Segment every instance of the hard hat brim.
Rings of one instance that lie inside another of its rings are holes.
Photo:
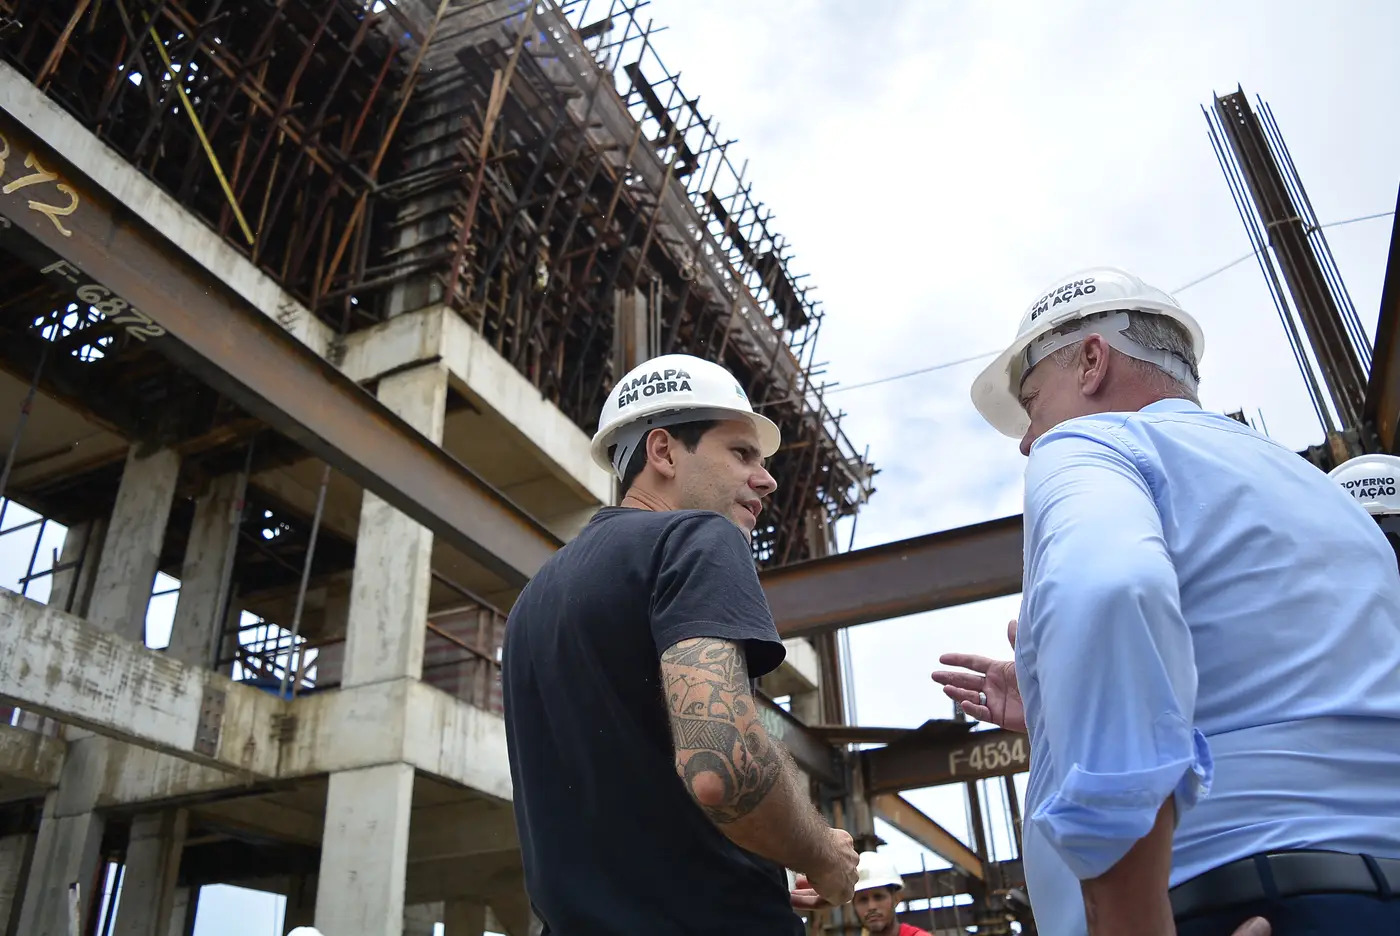
[[[1047,319],[1042,325],[1019,336],[974,379],[971,389],[971,400],[978,412],[991,426],[1010,438],[1021,439],[1029,429],[1030,421],[1019,400],[1018,388],[1011,388],[1012,366],[1033,342],[1047,333],[1070,322],[1096,314],[1115,311],[1135,311],[1159,314],[1178,322],[1189,334],[1198,365],[1204,355],[1204,333],[1193,316],[1178,307],[1156,302],[1135,300],[1130,302],[1115,299],[1086,305],[1074,310],[1074,314],[1057,319]]]
[[[898,890],[904,887],[902,878],[896,877],[894,878],[881,878],[858,882],[854,889],[857,892],[878,887],[890,887]]]
[[[693,409],[708,411],[705,416],[696,418],[710,418],[714,411],[721,411],[732,419],[748,421],[757,432],[761,456],[768,459],[781,447],[781,432],[775,423],[765,416],[746,409],[713,404],[707,404]],[[615,424],[596,434],[590,443],[590,455],[595,464],[610,473],[614,470],[607,453],[621,430],[643,419],[672,411],[682,412],[692,407],[679,408],[674,405],[659,404],[654,407],[637,411],[624,423]]]

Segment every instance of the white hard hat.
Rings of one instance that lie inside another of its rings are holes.
[[[1400,514],[1400,475],[1400,457],[1382,454],[1368,454],[1353,458],[1329,472],[1329,477],[1339,484],[1369,513],[1374,516]]]
[[[1196,382],[1188,363],[1167,352],[1144,348],[1119,334],[1128,324],[1127,315],[1115,317],[1109,313],[1133,311],[1156,313],[1176,321],[1188,331],[1197,364],[1203,356],[1204,338],[1199,325],[1170,295],[1115,267],[1096,267],[1077,272],[1054,282],[1024,313],[1014,342],[973,381],[971,395],[975,408],[998,432],[1019,439],[1029,427],[1029,420],[1018,399],[1022,381],[1028,370],[1055,350],[1081,339],[1089,328],[1099,329],[1106,341],[1118,351],[1157,365],[1191,387]],[[1074,321],[1087,319],[1082,330],[1051,335]]]
[[[859,891],[884,886],[900,890],[903,886],[903,880],[891,858],[873,851],[866,851],[859,854],[858,877],[854,890]]]
[[[643,363],[625,375],[610,391],[600,416],[598,430],[591,442],[591,457],[601,467],[612,470],[621,478],[633,451],[650,430],[689,421],[716,419],[743,419],[751,422],[757,432],[762,456],[766,458],[778,450],[781,440],[780,432],[772,421],[754,411],[745,392],[733,375],[722,366],[691,355],[672,354],[657,357]],[[615,444],[617,448],[610,462],[607,450]]]
[[[313,927],[306,927],[297,927],[290,931],[286,936],[324,936],[320,931]]]

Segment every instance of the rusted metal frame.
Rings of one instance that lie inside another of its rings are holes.
[[[309,138],[319,138],[327,112],[336,96],[352,64],[356,63],[356,54],[368,32],[369,20],[367,16],[361,23],[351,41],[348,53],[329,89],[322,92],[322,101],[310,123]],[[344,186],[338,173],[332,175],[325,183],[319,202],[308,226],[308,231],[313,232],[319,229],[324,215],[332,200]],[[275,220],[280,213],[282,203],[288,190],[294,184],[305,153],[305,148],[299,149],[287,174],[287,180],[271,212],[271,217]],[[304,260],[308,241],[304,237],[299,249],[293,251],[288,273],[289,281],[294,281]],[[314,283],[311,302],[313,309],[317,304]]]
[[[1395,454],[1400,447],[1400,194],[1397,194],[1397,203],[1382,288],[1374,348],[1376,352],[1367,387],[1364,420],[1373,427],[1381,452]]]
[[[160,98],[156,90],[159,83],[154,77],[156,73],[151,67],[141,50],[149,37],[137,27],[126,8],[125,0],[113,0],[130,46],[120,71],[124,79],[130,75],[133,66],[139,64],[138,72],[142,75],[141,93],[145,94],[154,113],[160,106]],[[97,107],[94,122],[99,126],[104,122],[111,107],[115,102],[117,95],[126,91],[119,80],[107,89]],[[150,15],[152,19],[159,17],[169,0],[157,0],[156,8]]]
[[[596,259],[598,246],[602,235],[612,224],[615,211],[624,191],[626,179],[642,137],[643,128],[641,120],[635,120],[633,135],[623,160],[619,167],[615,186],[607,209],[598,225],[599,236],[590,247],[588,257],[578,281],[586,285]],[[648,47],[651,28],[649,23],[641,35],[644,50]]]
[[[656,195],[656,204],[648,220],[632,279],[632,288],[636,288],[643,270],[648,264],[647,255],[654,235],[655,227],[663,209],[667,192],[674,176],[676,166],[686,149],[674,140],[679,123],[673,121],[664,146],[674,146],[672,157],[667,163],[661,184]],[[680,132],[680,140],[684,141],[684,135],[694,126],[693,122]],[[619,260],[625,252],[619,251]],[[699,117],[692,108],[693,116]],[[675,90],[679,91],[678,83]]]
[[[74,268],[73,279],[81,283],[80,271],[152,318],[168,334],[151,340],[156,349],[195,373],[230,400],[434,532],[508,584],[522,585],[560,545],[558,538],[314,352],[197,265],[173,243],[122,208],[10,116],[3,115],[0,125],[13,147],[36,152],[78,199],[79,209],[63,219],[71,236],[63,236],[49,217],[28,209],[22,196],[0,197],[0,212],[12,222],[7,235],[47,267],[43,256],[62,256]]]
[[[581,121],[577,128],[579,138],[555,185],[527,244],[525,252],[526,259],[518,276],[517,291],[522,289],[530,270],[529,259],[538,249],[539,240],[549,228],[560,195],[568,179],[575,171],[585,148],[591,148],[591,142],[588,136],[588,128],[603,82],[600,75],[594,82],[588,94],[588,103]],[[542,310],[546,302],[546,297],[542,295],[538,302],[530,304],[524,315],[524,331],[528,335],[534,332]],[[569,117],[566,101],[556,94],[556,103],[561,121]],[[541,153],[541,159],[536,168],[537,173],[546,161],[551,143],[547,142]],[[577,204],[581,206],[590,196],[586,188],[579,194]],[[601,159],[601,154],[594,152],[595,159]],[[526,194],[531,189],[532,185],[527,185]],[[501,243],[506,242],[503,234]]]
[[[190,72],[190,67],[199,51],[205,34],[222,18],[220,14],[224,0],[217,0],[200,25],[200,33],[188,38],[186,45],[191,51],[180,65],[178,76],[182,84]],[[192,197],[192,189],[200,171],[210,165],[210,160],[188,159],[180,185],[174,192],[176,199],[183,204],[188,203]],[[203,116],[199,118],[205,128],[205,135],[212,145],[216,128],[210,126],[207,119],[216,103],[206,94],[203,101]],[[210,79],[204,79],[207,86]],[[191,106],[193,101],[187,101]]]
[[[617,250],[617,255],[609,266],[609,272],[597,293],[606,300],[609,295],[625,254],[626,245],[630,243],[641,218],[640,211],[633,211],[627,229]],[[583,345],[584,349],[591,346],[605,317],[605,312],[596,309],[590,317],[589,329]],[[575,373],[567,395],[572,397],[580,388],[584,375],[584,368],[578,368]],[[588,288],[587,281],[580,283],[579,291],[575,293],[575,303],[567,315],[572,315],[573,310],[581,300],[579,293]]]
[[[257,109],[270,116],[276,112],[276,108],[267,102],[268,91],[256,82],[242,62],[235,63],[225,54],[210,54],[209,61],[215,68],[234,81],[238,89],[244,93]],[[165,6],[165,0],[161,0],[163,13],[173,24],[189,33],[193,32],[193,19],[184,10],[171,6]],[[297,145],[302,145],[302,133],[290,117],[285,117],[271,132],[282,132]],[[326,172],[332,171],[332,167],[316,149],[311,148],[307,156]],[[150,19],[154,20],[158,17],[153,15]]]
[[[975,852],[962,841],[897,793],[882,793],[872,797],[872,812],[912,839],[977,879],[985,879],[987,855]]]
[[[1269,233],[1269,240],[1294,300],[1294,306],[1306,326],[1315,357],[1323,369],[1332,401],[1345,426],[1350,427],[1360,422],[1364,377],[1354,348],[1349,344],[1334,297],[1328,292],[1280,168],[1259,121],[1241,91],[1216,99],[1216,108],[1238,160],[1257,210]]]
[[[793,493],[779,514],[779,518],[787,518],[789,522],[800,523],[802,514],[801,506],[808,500],[822,453],[819,445],[811,445],[810,450],[810,463],[799,475],[799,482],[791,488]],[[804,541],[801,536],[785,536],[783,551],[779,559],[780,564],[786,564],[791,560],[793,547]],[[804,453],[798,457],[806,462],[808,453]]]
[[[683,321],[687,316],[689,299],[693,284],[693,280],[685,280],[680,292],[674,317],[658,350],[662,354],[672,353]]]
[[[450,0],[440,0],[436,14],[430,27],[417,51],[401,88],[399,105],[381,137],[380,145],[366,175],[371,180],[377,180],[379,170],[397,130],[399,124],[416,89],[421,65],[435,36]],[[366,189],[361,191],[327,269],[319,291],[324,294],[329,291],[355,228],[362,219],[370,192]]]
[[[761,580],[780,633],[785,637],[802,636],[1020,592],[1022,580],[1022,518],[1015,516],[864,549],[763,572]]]
[[[47,80],[56,68],[59,60],[63,54],[74,30],[90,5],[90,0],[78,0],[69,19],[35,78],[34,84],[42,90]]]
[[[1269,289],[1279,320],[1287,338],[1296,364],[1309,390],[1311,403],[1321,426],[1325,432],[1332,432],[1335,427],[1316,373],[1307,360],[1297,322],[1289,312],[1283,286],[1269,257],[1267,240],[1250,205],[1251,198],[1238,165],[1227,142],[1223,116],[1214,108],[1208,109],[1203,106],[1202,111],[1207,121],[1209,138],[1241,221],[1254,249],[1255,259]]]
[[[761,692],[754,692],[754,698],[768,734],[784,746],[798,765],[816,780],[833,787],[845,789],[845,776],[840,763],[840,752],[814,734],[799,720],[778,706]]]
[[[180,95],[175,87],[186,79],[188,64],[199,50],[202,39],[210,24],[216,19],[223,0],[214,0],[213,9],[206,19],[198,23],[196,28],[185,33],[194,40],[187,44],[191,51],[184,61],[175,63],[172,55],[172,64],[179,64],[178,72],[173,66],[169,71],[170,79],[168,86],[162,84],[162,93],[158,97],[145,126],[132,150],[131,159],[133,163],[139,164],[152,136],[159,130],[163,137],[165,130],[165,120],[173,106],[169,97],[172,93],[178,101]],[[159,46],[157,37],[152,34],[156,17],[142,14],[145,21],[142,40]],[[157,146],[154,156],[158,160],[161,148]],[[170,42],[172,49],[176,40],[172,38]],[[157,49],[161,53],[166,53],[165,49]],[[160,67],[165,68],[162,60]]]
[[[475,167],[446,284],[444,304],[455,308],[457,293],[473,229],[496,126],[507,95],[533,19],[535,6],[531,3],[526,19],[518,33],[504,70],[493,70],[493,79],[482,121]],[[483,286],[479,295],[484,296],[485,285],[490,277],[484,274],[480,279]]]
[[[555,113],[553,122],[540,148],[540,157],[535,163],[520,192],[515,198],[491,255],[483,268],[474,297],[479,302],[483,297],[486,283],[495,272],[509,247],[509,240],[527,201],[531,198],[559,133],[570,119],[566,109],[558,108]],[[567,167],[560,174],[560,187],[569,172]],[[559,185],[553,191],[557,196]]]
[[[995,729],[952,733],[929,740],[916,739],[858,752],[856,756],[865,772],[866,792],[873,795],[1010,775],[1030,769],[1029,740],[1025,734],[997,728]]]
[[[335,10],[337,0],[327,0],[323,15],[317,23],[317,27],[288,79],[271,120],[274,126],[281,124],[291,108],[301,80],[315,53],[316,43],[324,32]],[[269,148],[280,134],[268,132],[264,136],[249,166],[247,174],[237,195],[239,203],[246,199]],[[288,187],[295,182],[296,168],[300,166],[301,159],[315,149],[311,134],[306,134],[298,141],[292,169],[286,173],[287,179],[268,217],[275,221]],[[265,240],[259,236],[251,254],[254,263],[258,263]],[[270,192],[276,183],[277,175],[269,174],[267,185]],[[322,112],[331,99],[329,94],[323,98]],[[335,176],[334,170],[327,169],[329,175]]]
[[[241,176],[247,140],[254,124],[254,113],[259,109],[255,94],[245,89],[245,78],[249,78],[256,67],[265,74],[270,57],[269,50],[271,39],[283,14],[285,0],[277,0],[247,59],[239,63],[239,72],[235,74],[224,71],[230,85],[223,104],[216,116],[211,133],[216,131],[235,102],[245,96],[248,101],[248,114],[244,121],[244,129],[230,177],[231,182],[237,190]],[[226,234],[228,221],[232,219],[227,209],[222,209],[219,230],[221,235]],[[246,195],[246,186],[239,199]],[[250,177],[256,172],[250,169]]]

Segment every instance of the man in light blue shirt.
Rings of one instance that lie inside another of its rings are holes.
[[[1035,918],[1044,936],[1253,933],[1253,917],[1264,916],[1276,935],[1400,933],[1400,835],[1400,574],[1385,538],[1353,499],[1303,458],[1232,419],[1201,410],[1196,398],[1201,329],[1172,298],[1120,270],[1099,267],[1058,282],[1027,311],[1018,340],[980,376],[972,392],[977,409],[1027,453],[1023,606],[1015,641],[1015,679],[987,659],[949,654],[944,661],[976,672],[934,674],[969,714],[1017,726],[1019,688],[1032,754],[1024,834],[1024,865]]]

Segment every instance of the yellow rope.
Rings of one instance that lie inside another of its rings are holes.
[[[254,236],[236,200],[230,185],[225,176],[211,144],[183,87],[182,77],[175,69],[154,27],[150,26],[150,33],[178,94],[186,109],[195,131],[214,170],[224,192],[249,245],[253,245],[255,241]]]

